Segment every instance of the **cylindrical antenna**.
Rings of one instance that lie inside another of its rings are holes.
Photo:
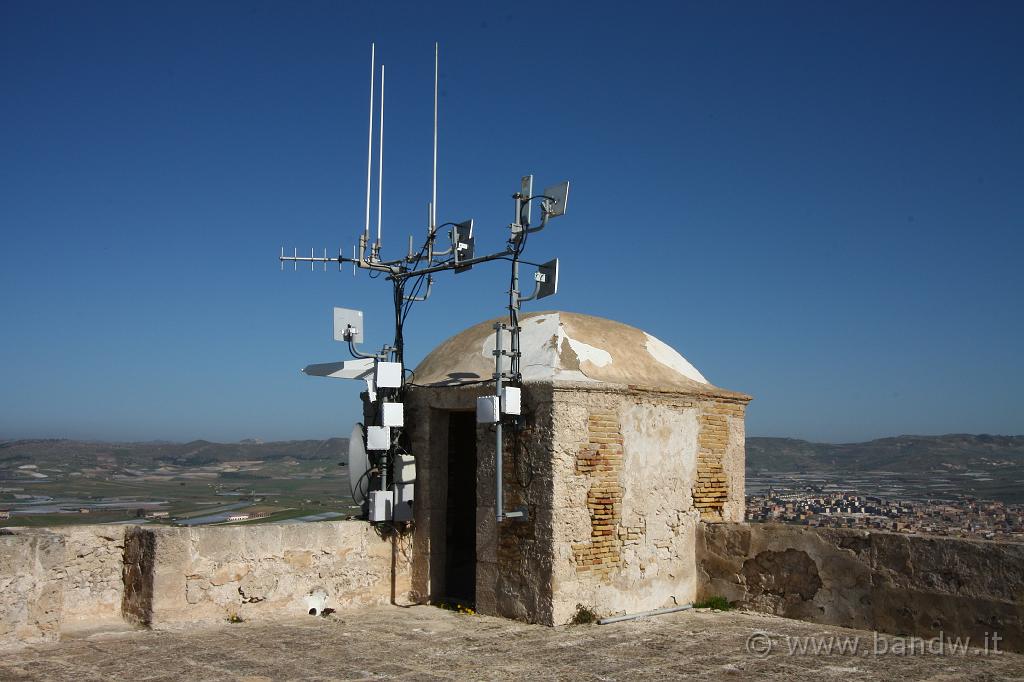
[[[381,241],[382,207],[382,189],[383,167],[384,109],[384,87],[385,71],[383,63],[381,67],[380,99],[379,148],[378,171],[378,201],[377,228],[376,247],[379,253]]]
[[[432,231],[436,226],[437,186],[437,159],[438,137],[438,110],[439,44],[435,41],[434,105],[433,134],[433,156],[432,193],[430,225]]]
[[[375,75],[375,44],[371,42],[371,68],[370,72],[371,76],[370,89],[369,114],[369,129],[367,171],[366,208],[364,234],[368,242],[370,231],[370,211],[371,193],[372,159],[373,121],[374,79]]]

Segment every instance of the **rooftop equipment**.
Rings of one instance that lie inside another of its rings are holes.
[[[348,258],[340,248],[336,257],[310,250],[310,256],[286,255],[283,246],[279,257],[282,271],[286,262],[310,264],[311,271],[319,265],[352,263],[353,273],[368,269],[392,284],[394,296],[394,340],[374,353],[358,349],[364,341],[364,318],[362,310],[334,308],[334,339],[346,343],[353,360],[309,365],[302,370],[306,375],[360,380],[366,382],[366,391],[362,394],[364,422],[353,426],[349,448],[349,471],[353,497],[363,505],[371,522],[400,522],[410,520],[415,473],[414,456],[403,447],[404,412],[402,398],[407,383],[404,362],[403,326],[413,304],[430,298],[436,275],[448,270],[462,274],[477,265],[498,260],[511,262],[511,284],[508,294],[508,322],[496,325],[494,392],[478,406],[478,419],[494,424],[496,435],[496,520],[524,518],[524,510],[503,511],[502,470],[502,424],[506,419],[516,428],[521,415],[520,331],[518,316],[522,303],[555,295],[558,287],[558,258],[539,265],[521,260],[529,235],[544,229],[550,219],[565,214],[569,189],[568,181],[549,186],[542,194],[533,195],[533,175],[522,176],[519,191],[513,194],[514,214],[505,249],[486,255],[476,255],[473,219],[437,225],[437,174],[439,47],[435,42],[434,77],[432,187],[427,213],[427,236],[418,251],[413,250],[414,238],[409,236],[407,254],[390,260],[383,257],[382,227],[384,99],[384,64],[380,65],[379,109],[375,112],[376,51],[371,44],[369,123],[364,226]],[[379,113],[377,137],[377,227],[374,241],[370,235],[375,113]],[[520,263],[535,267],[533,292],[524,297],[519,289]],[[540,223],[531,223],[531,207],[536,201],[540,209]],[[503,333],[508,332],[508,348],[503,347]]]

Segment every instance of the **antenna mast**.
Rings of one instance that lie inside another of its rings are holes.
[[[279,259],[283,270],[285,262],[317,264],[352,263],[354,274],[359,269],[370,270],[390,282],[394,290],[395,331],[393,345],[384,345],[379,352],[360,352],[364,328],[362,311],[335,308],[335,339],[346,342],[354,360],[306,366],[304,372],[311,375],[363,380],[368,386],[363,395],[366,428],[358,431],[366,445],[363,458],[375,466],[360,473],[368,477],[367,484],[370,522],[409,521],[412,517],[413,480],[407,471],[415,457],[399,443],[404,420],[402,399],[406,388],[403,327],[412,304],[430,298],[434,274],[446,271],[461,274],[476,265],[499,260],[512,261],[512,279],[508,295],[508,322],[495,325],[495,371],[493,377],[496,394],[478,399],[477,422],[495,425],[496,520],[525,519],[526,510],[504,511],[501,473],[503,464],[503,420],[509,421],[514,431],[521,426],[519,385],[522,381],[519,316],[521,303],[557,293],[558,259],[540,265],[521,260],[529,234],[543,230],[550,219],[564,214],[568,198],[569,182],[552,185],[539,194],[533,194],[533,176],[522,177],[520,191],[513,194],[514,215],[504,249],[485,255],[475,255],[474,220],[438,224],[437,207],[439,76],[439,43],[435,42],[433,110],[432,185],[428,216],[428,236],[417,252],[411,236],[406,254],[389,261],[382,256],[382,217],[385,66],[380,64],[378,136],[377,221],[376,239],[371,243],[370,228],[371,215],[376,61],[375,44],[371,43],[370,86],[368,122],[367,177],[364,225],[351,259],[340,250],[337,257],[319,256],[312,249],[309,257],[299,256],[296,248],[288,257],[282,247]],[[537,267],[532,294],[523,297],[519,287],[520,263]],[[449,227],[450,247],[434,249],[439,228]],[[539,203],[541,221],[531,225],[531,203]],[[510,341],[505,347],[502,336],[507,331]],[[481,410],[481,400],[492,407]]]

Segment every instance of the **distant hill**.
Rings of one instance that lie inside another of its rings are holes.
[[[749,471],[818,471],[851,472],[880,470],[911,473],[942,469],[951,472],[1024,468],[1024,436],[1006,436],[952,434],[940,436],[897,436],[860,443],[832,444],[785,438],[751,437],[746,440],[746,464]],[[263,443],[251,440],[234,443],[221,443],[199,440],[183,443],[157,441],[121,443],[50,439],[21,440],[0,442],[0,474],[26,464],[89,467],[99,465],[122,467],[149,467],[163,464],[178,467],[200,467],[235,461],[258,460],[271,464],[288,460],[303,462],[330,460],[336,463],[347,460],[347,438],[332,438],[325,440],[300,440]]]
[[[344,461],[347,457],[347,438],[333,438],[321,441],[304,440],[263,443],[251,440],[234,443],[221,443],[199,440],[183,443],[172,443],[159,441],[145,442],[115,443],[54,439],[19,440],[0,442],[0,478],[4,469],[10,469],[27,463],[43,467],[50,465],[63,465],[94,466],[98,463],[113,464],[120,467],[149,467],[163,464],[181,467],[205,466],[235,461],[259,460],[270,463],[287,460],[304,461],[325,460]]]
[[[752,437],[746,439],[746,464],[749,471],[819,471],[824,469],[845,472],[874,471],[880,470],[910,473],[922,473],[939,469],[948,471],[995,470],[1001,469],[1012,470],[1024,467],[1024,436],[1010,436],[951,434],[939,436],[918,436],[906,435],[879,439],[861,443],[831,444],[786,438]]]

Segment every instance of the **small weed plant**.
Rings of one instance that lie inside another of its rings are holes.
[[[597,614],[590,608],[582,604],[577,604],[577,610],[571,622],[574,625],[594,624],[598,619]]]
[[[715,595],[693,604],[693,608],[708,608],[716,610],[725,611],[731,610],[733,607],[727,599],[719,595]]]

